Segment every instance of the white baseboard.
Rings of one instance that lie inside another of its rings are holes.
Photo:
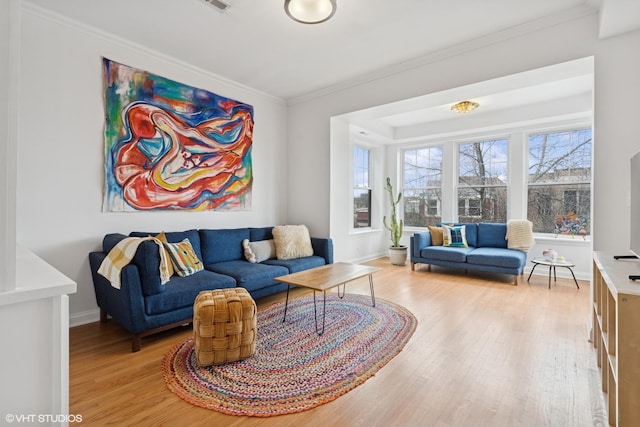
[[[69,326],[71,327],[78,326],[99,321],[100,319],[100,312],[99,308],[95,309],[78,313],[70,314],[69,321]]]
[[[357,264],[375,260],[376,259],[381,258],[387,256],[387,252],[381,252],[375,254],[364,257],[356,258],[348,260],[347,262]]]

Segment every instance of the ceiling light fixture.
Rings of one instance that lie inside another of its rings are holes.
[[[337,7],[336,0],[285,0],[284,5],[285,11],[290,18],[298,22],[306,24],[315,24],[327,21],[329,19],[334,15]]]
[[[451,110],[460,113],[467,113],[472,111],[479,107],[479,104],[475,102],[469,101],[461,101],[451,106]]]

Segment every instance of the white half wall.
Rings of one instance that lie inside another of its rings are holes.
[[[19,138],[18,142],[17,227],[17,241],[35,253],[77,283],[77,293],[70,296],[71,324],[97,319],[97,309],[88,260],[88,252],[100,249],[103,235],[113,232],[128,233],[132,231],[176,231],[194,228],[225,228],[276,225],[285,222],[287,211],[287,162],[286,105],[284,101],[175,61],[158,53],[94,30],[77,23],[29,7],[21,13]],[[254,107],[255,121],[252,153],[254,178],[251,210],[238,212],[160,212],[102,213],[104,172],[102,56],[113,60],[250,104]]]

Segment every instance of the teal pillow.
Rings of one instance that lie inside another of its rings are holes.
[[[451,226],[443,225],[443,246],[450,247],[460,247],[467,248],[468,244],[466,238],[466,233],[464,225],[458,226]]]

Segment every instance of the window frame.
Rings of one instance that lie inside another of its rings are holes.
[[[351,198],[350,209],[351,213],[350,228],[353,232],[359,232],[373,230],[373,193],[371,183],[373,178],[372,169],[372,162],[373,148],[358,141],[351,143],[350,158],[350,167],[351,171],[350,178],[350,200]],[[364,226],[357,226],[357,214],[355,206],[355,202],[356,198],[355,194],[356,190],[368,191],[368,213],[368,225]],[[355,176],[357,172],[356,157],[355,149],[360,149],[366,151],[367,155],[367,186],[358,186],[355,181]]]
[[[583,238],[590,238],[592,231],[591,222],[593,214],[593,205],[592,201],[593,191],[594,132],[592,123],[578,123],[566,126],[532,130],[525,133],[526,151],[525,149],[526,158],[524,162],[523,170],[526,174],[525,182],[526,206],[524,217],[529,219],[529,192],[532,187],[546,187],[550,188],[568,186],[574,186],[578,187],[570,190],[564,190],[562,194],[562,205],[564,206],[567,191],[576,191],[579,200],[579,194],[583,192],[581,186],[588,186],[589,190],[589,205],[588,232]],[[589,180],[572,180],[565,182],[546,182],[538,183],[529,181],[530,175],[528,172],[530,168],[529,160],[530,158],[530,141],[532,136],[543,134],[557,134],[574,132],[584,130],[589,130],[591,134],[591,138],[589,156]],[[536,231],[534,223],[534,234],[541,236],[568,237],[573,238],[575,235],[567,234],[557,234],[554,232]],[[565,212],[560,215],[565,215],[570,212]]]
[[[504,135],[488,135],[485,137],[478,137],[466,140],[453,141],[456,147],[455,154],[455,187],[453,191],[453,196],[455,203],[455,221],[461,221],[460,208],[460,190],[465,189],[472,190],[481,187],[487,189],[504,189],[506,198],[505,201],[505,223],[508,216],[509,194],[511,185],[510,166],[511,160],[510,156],[511,144],[509,134]],[[460,182],[461,146],[478,143],[503,142],[505,142],[506,155],[505,168],[506,179],[504,184],[463,184]],[[471,215],[471,209],[468,202],[473,199],[465,198],[465,213],[464,217],[475,219],[471,222],[494,222],[482,217],[482,207],[480,203],[479,206],[480,215]]]
[[[434,186],[420,187],[415,189],[422,189],[426,193],[433,191],[438,191],[440,195],[440,199],[426,199],[427,203],[425,203],[426,217],[440,218],[439,223],[442,219],[442,201],[444,170],[445,143],[438,143],[434,144],[429,144],[418,146],[406,147],[400,148],[400,168],[403,196],[400,211],[404,220],[404,224],[406,228],[413,228],[420,229],[428,227],[408,224],[407,225],[406,218],[407,209],[405,204],[407,199],[406,192],[407,188],[405,186],[406,181],[405,159],[406,153],[411,151],[426,150],[437,148],[439,148],[441,157],[440,166],[440,186]],[[428,202],[430,200],[436,200],[436,215],[430,215],[429,211],[431,207]]]

